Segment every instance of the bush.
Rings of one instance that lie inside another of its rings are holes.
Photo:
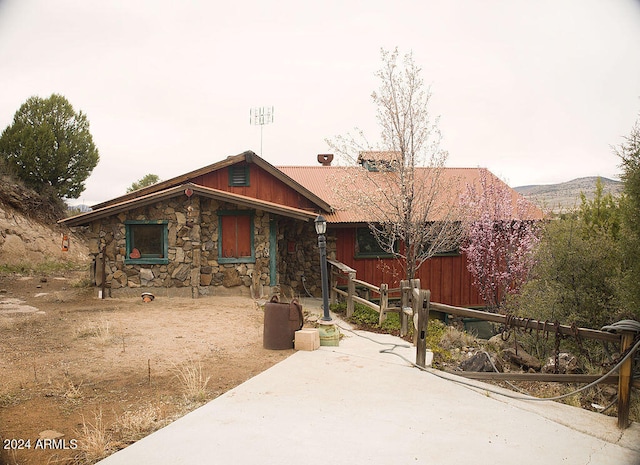
[[[387,319],[379,326],[379,313],[369,307],[359,303],[355,303],[352,317],[347,320],[348,322],[366,329],[374,331],[393,333],[399,333],[401,329],[399,315],[396,313],[387,313]],[[331,305],[330,309],[336,313],[342,314],[346,313],[346,302],[342,302],[340,303]]]

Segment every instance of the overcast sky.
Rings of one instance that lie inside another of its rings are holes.
[[[640,0],[402,0],[388,1],[366,0],[179,1],[159,0],[0,0],[0,131],[10,124],[17,109],[29,96],[61,94],[88,116],[101,159],[79,201],[90,204],[123,194],[131,183],[152,172],[164,180],[250,149],[261,154],[261,127],[249,124],[251,107],[274,106],[274,123],[263,127],[262,156],[273,165],[316,165],[316,155],[329,150],[325,140],[361,127],[371,140],[379,134],[370,95],[379,86],[373,73],[380,68],[380,48],[411,51],[433,93],[431,113],[439,116],[444,148],[449,151],[448,167],[486,167],[513,186],[561,182],[584,176],[618,177],[619,161],[610,148],[621,143],[640,113]]]

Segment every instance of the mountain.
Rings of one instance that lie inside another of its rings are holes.
[[[556,184],[536,185],[521,186],[513,188],[518,192],[527,198],[533,201],[545,210],[549,210],[555,213],[566,212],[579,206],[581,202],[579,194],[584,193],[587,199],[593,199],[595,195],[597,179],[601,179],[604,193],[610,193],[615,196],[621,195],[623,188],[623,183],[618,181],[602,177],[595,176],[578,178],[570,181]]]

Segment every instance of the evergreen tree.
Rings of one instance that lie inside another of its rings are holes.
[[[625,195],[622,207],[622,215],[623,233],[621,237],[625,270],[625,283],[624,290],[626,291],[624,296],[627,308],[640,317],[640,120],[636,122],[629,135],[625,137],[623,142],[615,151],[622,161],[621,166],[623,170],[622,177]]]
[[[4,160],[6,167],[26,184],[39,192],[53,191],[60,198],[78,198],[85,188],[84,182],[98,163],[99,155],[89,130],[89,122],[85,114],[80,111],[76,112],[66,98],[53,93],[49,98],[30,97],[15,114],[11,125],[6,128],[0,137],[0,156]]]
[[[154,174],[148,174],[143,177],[137,181],[133,182],[130,187],[127,188],[126,192],[129,193],[148,186],[158,183],[160,180],[159,176]]]
[[[575,211],[548,222],[543,232],[531,278],[524,287],[518,299],[518,312],[524,316],[551,321],[557,320],[563,323],[575,323],[579,326],[598,329],[604,325],[620,320],[624,314],[620,299],[622,268],[620,241],[620,209],[618,201],[609,194],[604,195],[600,187],[591,201],[582,196],[582,205]]]

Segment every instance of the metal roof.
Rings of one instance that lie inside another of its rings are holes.
[[[87,224],[94,220],[181,194],[188,188],[201,195],[306,221],[315,217],[317,213],[195,184],[190,180],[204,174],[241,162],[254,163],[294,189],[317,205],[330,224],[378,222],[390,217],[397,218],[401,215],[392,211],[399,203],[393,199],[400,183],[398,172],[386,170],[374,172],[360,166],[287,166],[275,167],[254,153],[247,151],[210,165],[96,205],[93,211],[58,221],[69,226]],[[451,211],[461,206],[461,197],[469,184],[479,186],[483,173],[491,183],[497,183],[507,187],[505,183],[484,168],[441,168],[417,167],[414,173],[416,180],[414,185],[422,187],[415,194],[415,205],[421,205],[428,209],[428,218],[431,222],[451,218]],[[540,209],[532,204],[526,219],[542,219],[544,215]],[[385,157],[392,152],[366,152],[365,156]],[[511,188],[514,203],[523,197]]]
[[[329,223],[362,223],[379,221],[381,215],[391,214],[388,209],[393,205],[394,200],[384,200],[399,185],[398,172],[370,172],[360,166],[282,166],[277,168],[334,207],[334,211],[324,215]],[[504,185],[512,191],[513,202],[524,198],[485,168],[438,168],[418,167],[415,171],[416,180],[415,185],[424,187],[416,196],[423,203],[434,202],[429,205],[429,220],[436,221],[443,219],[443,215],[448,214],[447,209],[461,206],[461,195],[466,192],[468,184],[479,186],[482,173],[486,173],[490,182]],[[525,219],[542,219],[544,215],[539,208],[532,204]]]

